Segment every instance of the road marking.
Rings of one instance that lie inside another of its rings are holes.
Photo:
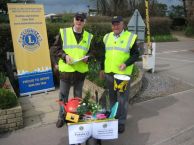
[[[180,81],[193,87],[194,87],[194,84],[193,84],[189,82],[185,81],[179,77],[173,76],[169,74],[165,74],[168,76],[178,81]],[[177,93],[174,93],[170,95],[176,94]],[[179,93],[181,92],[176,92]],[[182,92],[184,92],[183,90]],[[193,88],[192,87],[192,89],[193,89]],[[190,89],[189,88],[189,90],[190,90]]]
[[[154,145],[159,145],[167,143],[169,141],[173,142],[173,140],[177,139],[175,138],[182,136],[180,135],[184,135],[184,133],[188,133],[186,132],[193,130],[194,128],[193,124],[192,126],[190,126],[187,128],[180,131],[169,137],[158,142],[153,144]],[[192,139],[190,136],[188,139]],[[187,141],[186,139],[185,142]]]
[[[194,60],[181,59],[180,57],[180,59],[166,58],[161,57],[157,57],[157,59],[170,60],[178,62],[178,61],[181,62],[185,62],[194,63]]]
[[[191,50],[180,50],[178,51],[165,51],[157,53],[156,52],[156,56],[158,54],[164,54],[173,53],[186,52]]]

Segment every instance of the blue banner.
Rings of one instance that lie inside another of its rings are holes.
[[[53,78],[52,70],[48,70],[48,71],[39,72],[25,73],[21,75],[18,75],[19,85],[20,90],[20,94],[21,96],[35,93],[39,92],[40,89],[42,93],[44,91],[52,90],[54,89]]]

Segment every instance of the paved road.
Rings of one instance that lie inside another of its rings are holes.
[[[194,40],[184,40],[186,41],[175,42],[163,43],[159,43],[157,44],[156,59],[156,72],[163,72],[177,79],[179,79],[193,86],[194,86],[194,76],[193,78],[194,70]]]

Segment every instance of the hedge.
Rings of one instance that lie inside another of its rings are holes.
[[[89,17],[88,19],[88,23],[86,23],[86,30],[87,30],[95,35],[95,39],[96,43],[94,47],[94,48],[98,50],[101,46],[102,48],[102,39],[105,34],[111,31],[111,22],[110,24],[111,18],[109,17],[101,16],[97,17]],[[13,51],[13,47],[12,42],[11,33],[9,24],[1,24],[0,27],[0,71],[2,68],[3,63],[4,65],[4,60],[6,60],[6,52],[9,51]],[[154,17],[150,19],[151,31],[151,36],[160,34],[161,35],[165,34],[170,34],[170,27],[171,23],[170,19],[162,17]],[[54,41],[55,36],[59,33],[59,28],[67,27],[72,26],[72,22],[70,23],[55,23],[47,22],[47,30],[49,46],[51,46]],[[126,26],[129,18],[124,18]]]
[[[170,33],[170,27],[172,22],[169,18],[165,17],[152,17],[150,20],[150,28],[151,34],[152,36],[157,35],[169,35]]]
[[[185,35],[191,37],[189,36],[194,36],[194,16],[192,16],[189,18],[188,25],[185,30]]]

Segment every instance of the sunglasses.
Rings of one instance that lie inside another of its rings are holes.
[[[84,19],[78,18],[76,18],[76,21],[79,21],[84,22]]]

